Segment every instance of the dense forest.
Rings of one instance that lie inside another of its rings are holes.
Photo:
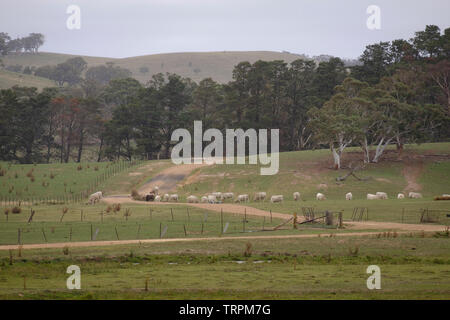
[[[396,144],[400,153],[405,143],[447,140],[450,136],[450,27],[442,31],[436,26],[430,25],[408,40],[401,39],[367,46],[359,59],[359,65],[347,66],[339,57],[318,63],[309,60],[299,59],[289,64],[282,61],[241,62],[233,69],[233,80],[222,85],[207,77],[198,83],[174,74],[156,74],[144,85],[132,78],[129,70],[109,64],[91,67],[80,57],[70,59],[63,63],[33,69],[34,74],[54,80],[56,86],[39,91],[35,88],[15,87],[0,92],[0,160],[24,163],[81,161],[86,146],[95,147],[98,155],[96,160],[168,158],[173,144],[171,134],[177,128],[193,129],[193,120],[203,120],[203,129],[250,128],[280,128],[280,151],[288,151],[327,147],[332,151],[336,168],[340,168],[340,156],[347,146],[361,147],[364,162],[378,162],[388,144]],[[4,55],[16,52],[5,33],[0,33],[0,49]],[[37,51],[40,42],[30,47],[23,42],[21,50]],[[369,152],[372,146],[376,152]]]

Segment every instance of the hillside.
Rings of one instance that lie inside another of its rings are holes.
[[[31,75],[23,74],[0,69],[0,89],[4,89],[9,88],[16,85],[21,86],[36,87],[39,89],[46,87],[50,87],[55,86],[54,82],[48,79],[43,78]]]
[[[126,68],[133,72],[133,76],[140,81],[144,83],[151,79],[151,76],[160,72],[165,73],[176,73],[184,77],[189,77],[195,81],[199,81],[205,78],[210,77],[221,83],[226,83],[232,79],[232,71],[234,66],[243,61],[248,61],[252,63],[258,60],[283,60],[287,62],[291,62],[305,56],[284,52],[262,51],[247,51],[231,52],[224,51],[222,52],[201,52],[157,54],[125,58],[120,59],[103,57],[82,56],[89,66],[93,66],[103,64],[107,62],[113,62],[118,66]],[[41,52],[37,54],[31,54],[9,55],[1,58],[6,66],[12,65],[33,66],[37,67],[47,65],[53,65],[64,62],[68,59],[77,56],[75,55]],[[143,67],[148,68],[148,72],[142,73],[139,69]],[[5,76],[0,75],[1,79]]]

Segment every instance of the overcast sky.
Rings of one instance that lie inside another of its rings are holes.
[[[367,44],[401,38],[410,39],[416,31],[423,30],[426,24],[434,24],[444,29],[450,26],[450,0],[444,0],[251,0],[0,0],[0,31],[7,32],[13,37],[26,35],[32,32],[40,32],[46,36],[46,42],[41,51],[110,57],[125,57],[158,53],[176,52],[256,50],[286,51],[311,55],[327,54],[348,58],[357,58]],[[369,15],[365,12],[369,5],[378,5],[381,10],[381,30],[369,30],[365,24]],[[66,26],[68,5],[78,5],[81,10],[81,30],[69,30]]]

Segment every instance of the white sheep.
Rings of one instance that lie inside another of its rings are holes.
[[[367,200],[376,200],[380,198],[375,194],[367,194]]]
[[[199,203],[199,200],[197,196],[191,195],[187,197],[187,202],[190,203]]]
[[[201,203],[208,203],[208,197],[204,196],[202,196],[201,199]]]
[[[258,192],[254,194],[253,201],[262,201],[260,200],[264,201],[267,195],[266,192]]]
[[[236,202],[249,202],[249,198],[248,194],[240,194],[242,195],[238,195],[235,201]]]
[[[405,197],[406,196],[402,193],[399,193],[397,197],[397,199],[404,199]]]
[[[208,202],[209,203],[213,204],[218,202],[217,199],[216,195],[211,194],[207,196]]]
[[[150,192],[151,193],[153,193],[157,195],[159,194],[159,188],[160,187],[156,186],[155,187],[154,186]]]
[[[411,192],[409,194],[409,198],[417,199],[422,198],[422,194],[421,193]]]
[[[282,202],[283,200],[283,195],[272,195],[270,201],[272,202],[270,203]]]
[[[347,193],[345,196],[346,200],[352,200],[352,196],[353,197],[351,192]]]
[[[376,194],[378,197],[378,199],[388,199],[387,193],[383,192],[377,192]]]
[[[233,199],[234,197],[234,193],[232,192],[226,192],[228,193],[223,193],[222,196],[223,199]]]
[[[178,194],[172,194],[169,196],[169,200],[172,201],[176,201],[177,203],[179,196],[178,198]]]
[[[89,204],[95,204],[95,203],[100,201],[102,199],[103,195],[104,194],[100,191],[94,193],[89,196]]]
[[[326,199],[325,195],[321,193],[317,193],[316,196],[316,200],[323,201],[321,200],[326,200]]]
[[[210,194],[213,195],[217,198],[215,199],[222,200],[223,200],[223,196],[221,192],[214,192]]]
[[[156,202],[161,202],[161,196],[157,195],[154,200]]]
[[[294,191],[293,196],[294,201],[296,201],[300,200],[300,193],[299,192],[295,192]]]

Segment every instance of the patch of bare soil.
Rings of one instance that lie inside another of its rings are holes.
[[[158,186],[160,193],[167,193],[176,190],[177,185],[189,176],[192,171],[196,169],[208,165],[206,164],[184,164],[180,165],[176,165],[168,168],[164,170],[141,187],[138,192],[142,194],[146,194],[150,192],[156,186]]]
[[[423,162],[419,161],[413,162],[408,161],[405,165],[402,172],[406,180],[407,184],[403,191],[405,192],[414,191],[419,191],[423,188],[422,187],[417,181],[418,177],[419,178],[423,171]]]

